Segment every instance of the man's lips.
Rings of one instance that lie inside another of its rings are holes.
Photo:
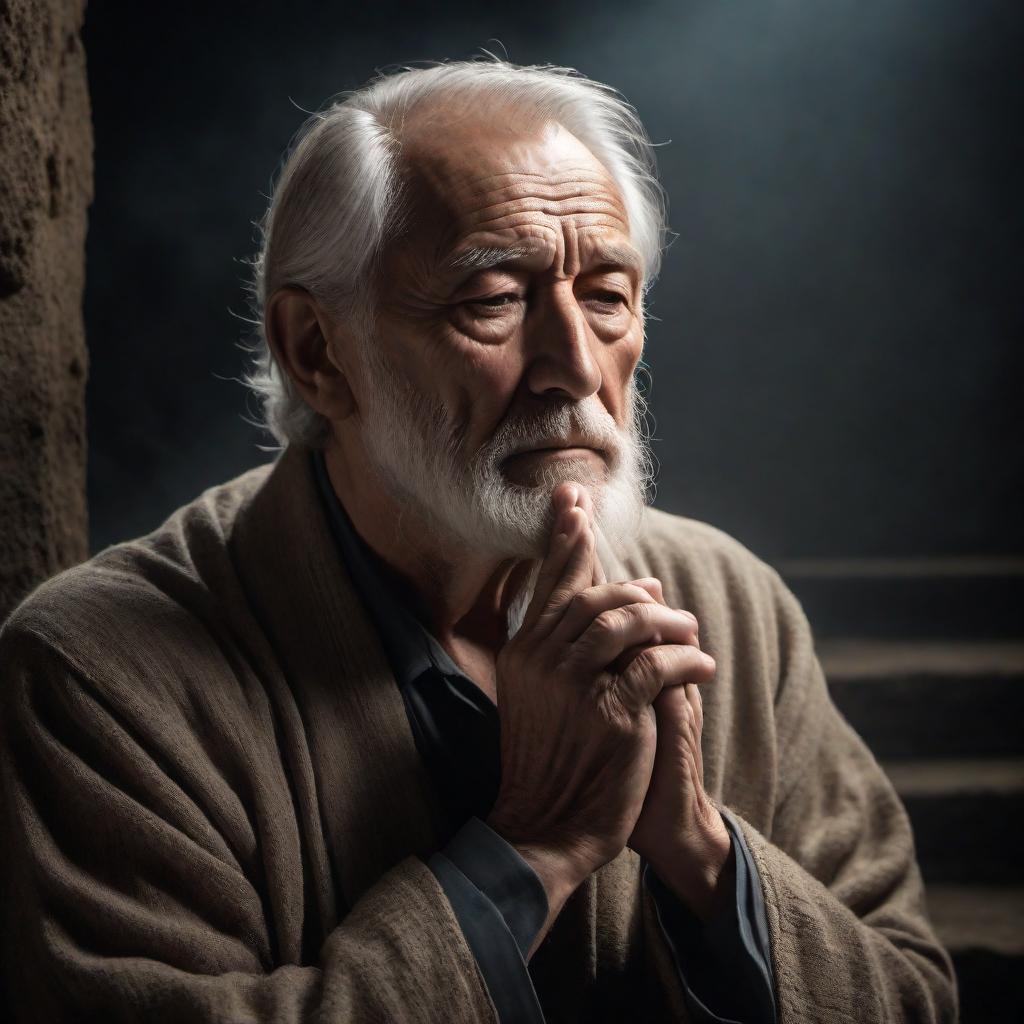
[[[596,455],[606,460],[606,452],[602,449],[580,445],[567,445],[565,446],[547,446],[524,450],[511,455],[508,459],[514,459],[532,456],[565,457],[578,457],[582,455]]]

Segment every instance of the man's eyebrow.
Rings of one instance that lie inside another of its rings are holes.
[[[592,269],[622,269],[635,272],[637,276],[642,278],[644,273],[644,264],[639,252],[633,246],[616,243],[605,243],[594,246],[590,253]]]
[[[542,247],[533,246],[479,247],[465,248],[447,260],[444,266],[446,270],[480,272],[518,259],[535,255]],[[644,271],[643,261],[638,251],[630,245],[611,242],[597,244],[591,249],[590,256],[591,269],[622,269],[634,272],[642,279]]]
[[[515,246],[513,247],[472,247],[462,250],[447,261],[444,265],[447,270],[469,270],[477,272],[495,267],[507,262],[532,255],[538,250],[534,247]]]

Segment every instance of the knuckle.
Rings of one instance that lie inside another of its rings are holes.
[[[689,683],[709,681],[714,675],[715,671],[713,663],[699,648],[686,644],[680,653],[679,670],[685,681]]]
[[[593,621],[593,626],[600,635],[609,635],[613,634],[621,628],[624,623],[623,609],[618,608],[604,610],[597,615]]]
[[[630,684],[626,679],[621,679],[602,693],[599,699],[599,707],[607,730],[621,741],[632,737],[636,731],[635,714],[644,701],[638,694],[642,692],[642,688]]]
[[[661,582],[655,577],[642,577],[633,581],[634,584],[642,588],[646,591],[653,590],[661,591]]]
[[[658,606],[650,599],[648,594],[648,599],[644,601],[636,601],[624,606],[623,611],[632,617],[638,619],[645,621],[649,621],[658,616]]]
[[[695,632],[699,630],[699,622],[696,616],[690,610],[680,608],[676,610],[677,614],[684,618]]]
[[[600,692],[597,703],[606,726],[610,728],[615,732],[625,732],[630,726],[629,715],[622,699],[622,694],[618,686],[609,686]]]
[[[663,656],[660,647],[648,647],[637,654],[630,664],[628,673],[646,680],[652,680],[659,677],[663,668]]]
[[[645,581],[637,581],[625,583],[620,585],[622,595],[632,603],[652,603],[654,599],[649,591],[639,584]]]

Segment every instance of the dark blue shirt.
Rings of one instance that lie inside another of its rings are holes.
[[[322,452],[312,452],[313,471],[342,557],[378,631],[404,701],[415,743],[436,789],[443,815],[442,849],[427,862],[443,888],[479,966],[502,1023],[544,1021],[525,957],[548,914],[547,895],[538,877],[516,850],[483,822],[497,797],[500,780],[500,731],[495,703],[458,668],[412,610],[406,589],[357,534],[329,480]],[[759,876],[738,824],[726,810],[723,815],[732,839],[736,864],[736,898],[720,916],[703,923],[683,905],[645,862],[642,877],[653,897],[661,926],[676,964],[692,1018],[701,1024],[775,1024],[774,992],[768,962],[768,933]]]

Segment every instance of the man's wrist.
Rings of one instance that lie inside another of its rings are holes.
[[[548,896],[549,904],[559,909],[582,881],[579,872],[570,859],[547,847],[529,843],[511,842],[513,847],[527,864],[534,870],[543,883]]]
[[[735,880],[735,854],[730,833],[716,809],[714,816],[715,821],[695,834],[682,837],[660,857],[648,859],[658,877],[689,911],[701,920],[708,921],[734,900]]]
[[[548,904],[548,915],[529,952],[529,958],[546,935],[568,899],[584,880],[588,873],[577,864],[577,859],[560,849],[541,843],[526,841],[505,834],[500,824],[491,817],[486,822],[487,826],[505,839],[536,874],[544,888]]]

